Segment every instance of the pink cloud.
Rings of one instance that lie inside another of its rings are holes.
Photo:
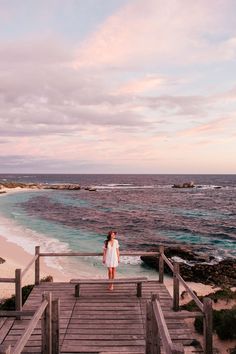
[[[156,75],[146,75],[145,77],[138,79],[130,81],[119,87],[119,88],[116,92],[119,94],[134,94],[141,93],[155,89],[157,89],[161,87],[166,85],[169,81],[167,78]]]
[[[222,118],[211,121],[207,123],[201,124],[197,126],[190,129],[186,129],[181,131],[180,134],[182,136],[189,136],[207,134],[214,134],[218,132],[222,132],[225,131],[227,126],[232,122],[233,122],[233,118],[228,117],[226,118]]]
[[[219,43],[214,42],[214,48],[207,39],[207,35],[217,35],[218,31],[224,26],[226,34],[228,30],[232,30],[232,25],[227,25],[227,18],[230,14],[230,8],[233,4],[232,0],[207,1],[201,0],[197,2],[193,0],[171,1],[164,2],[160,0],[137,0],[124,7],[115,14],[111,16],[102,24],[98,30],[88,37],[78,49],[75,64],[77,68],[84,67],[99,66],[121,67],[125,66],[135,68],[141,64],[155,65],[159,62],[171,61],[175,63],[184,64],[201,60],[205,61],[210,58],[213,60],[219,60],[231,58],[234,51],[235,43],[228,33],[226,40]],[[228,54],[224,52],[225,47],[228,47]]]

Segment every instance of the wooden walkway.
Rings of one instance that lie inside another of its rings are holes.
[[[53,299],[60,298],[60,349],[61,353],[104,353],[116,354],[120,353],[145,354],[146,308],[146,301],[151,298],[151,294],[158,294],[164,314],[173,314],[173,318],[165,319],[173,342],[178,343],[182,343],[187,346],[191,344],[193,336],[183,320],[177,317],[172,310],[172,300],[165,286],[157,281],[149,281],[143,285],[143,294],[142,298],[136,298],[136,284],[116,284],[114,291],[109,291],[106,285],[102,284],[86,285],[81,285],[81,297],[75,298],[74,293],[75,285],[68,283],[42,283],[34,288],[24,306],[24,310],[36,310],[39,306],[42,300],[42,296],[43,292],[48,291],[52,292]],[[0,344],[10,344],[13,346],[22,334],[30,319],[25,317],[20,320],[16,320],[0,318]],[[40,320],[37,326],[24,349],[23,353],[41,353],[41,325]]]

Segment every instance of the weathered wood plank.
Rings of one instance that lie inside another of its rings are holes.
[[[60,300],[58,299],[52,301],[52,354],[59,354],[60,352]]]
[[[79,348],[81,353],[95,353],[106,352],[110,353],[111,352],[111,346],[101,346],[97,347],[91,346],[80,346]],[[143,346],[132,346],[134,347],[128,346],[120,346],[117,353],[142,353],[144,354],[145,352],[145,347]],[[77,353],[78,348],[76,344],[75,346],[69,345],[64,345],[64,343],[61,349],[61,353],[65,352],[66,353]],[[113,351],[115,349],[113,348],[112,348]]]
[[[28,324],[28,326],[19,339],[15,345],[14,350],[15,353],[20,353],[23,349],[26,344],[36,325],[43,313],[47,305],[47,301],[45,300],[44,300],[38,310],[32,318]]]
[[[14,320],[10,319],[7,319],[4,323],[4,324],[0,330],[0,344],[2,344],[4,340],[11,328],[13,324]]]
[[[137,278],[127,278],[109,279],[71,279],[70,282],[72,284],[78,284],[76,283],[85,284],[108,284],[112,283],[117,284],[131,284],[139,282],[144,282],[148,281],[148,278],[146,277],[141,277]]]
[[[42,300],[42,294],[46,291],[52,292],[52,299],[60,298],[60,313],[61,353],[75,353],[79,350],[84,353],[101,352],[109,354],[116,353],[132,353],[145,354],[145,345],[144,340],[146,317],[146,300],[150,299],[152,294],[158,293],[160,296],[160,302],[166,322],[171,338],[174,343],[182,343],[189,344],[192,340],[193,336],[190,330],[186,330],[186,326],[182,319],[188,315],[179,313],[177,317],[171,309],[172,305],[172,299],[164,284],[161,284],[153,280],[143,283],[142,292],[142,298],[136,298],[136,287],[132,284],[115,284],[115,288],[113,292],[109,291],[106,284],[83,284],[80,299],[74,298],[74,284],[66,283],[42,283],[34,288],[24,306],[24,310],[33,311],[37,309]],[[22,353],[41,353],[40,349],[41,333],[41,323],[39,321]],[[23,333],[29,322],[28,318],[22,318],[22,320],[16,320],[5,338],[10,343],[15,344],[17,340]],[[142,345],[136,345],[137,341],[141,341]],[[115,344],[119,341],[120,345]]]
[[[6,317],[2,317],[1,319],[0,317],[0,329],[1,329],[7,319]]]
[[[11,354],[11,345],[0,345],[0,354]]]
[[[15,283],[15,278],[0,278],[0,283]]]
[[[25,316],[32,316],[34,315],[34,311],[0,311],[0,316],[3,317],[8,317]]]
[[[101,256],[104,254],[102,253],[94,253],[89,252],[85,253],[81,252],[76,252],[58,253],[54,253],[50,252],[48,253],[42,252],[44,253],[40,253],[40,256],[57,256],[55,257],[62,256],[83,256],[81,257],[88,256]],[[119,253],[122,256],[142,256],[146,255],[150,256],[150,255],[154,256],[158,256],[159,254],[159,252],[132,252],[124,251]]]
[[[52,305],[52,294],[49,292],[45,292],[43,295],[43,301],[47,301],[47,307],[46,307],[41,319],[42,335],[42,353],[45,354],[51,354],[52,350],[52,324],[51,320],[52,310],[51,311]]]
[[[106,334],[99,334],[95,333],[97,334],[67,334],[66,336],[66,340],[84,340],[88,341],[89,340],[102,340],[102,343],[104,343],[104,340],[111,341],[117,340],[121,341],[125,341],[129,340],[133,342],[135,340],[144,340],[144,335],[142,334],[130,335],[132,334],[115,334],[111,333],[109,336]]]

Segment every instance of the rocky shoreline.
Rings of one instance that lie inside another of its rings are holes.
[[[80,190],[81,188],[82,187],[78,184],[46,184],[30,183],[12,182],[1,182],[0,185],[0,190],[5,188],[8,189],[13,189],[17,188],[24,189],[45,189],[64,190]]]
[[[165,255],[170,259],[174,261],[178,261],[180,265],[180,273],[185,281],[189,281],[206,284],[207,285],[214,285],[222,287],[236,287],[236,260],[232,258],[225,259],[220,261],[206,255],[199,254],[193,247],[187,246],[175,246],[173,247],[165,247]],[[141,256],[142,261],[147,265],[158,270],[158,263],[155,257],[149,256]],[[170,269],[165,263],[165,272],[168,274],[172,274]]]

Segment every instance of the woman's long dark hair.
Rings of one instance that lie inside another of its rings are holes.
[[[111,230],[108,232],[107,238],[104,242],[105,246],[106,249],[108,246],[109,240],[110,242],[111,238],[112,233],[118,234],[116,233],[118,232]]]

